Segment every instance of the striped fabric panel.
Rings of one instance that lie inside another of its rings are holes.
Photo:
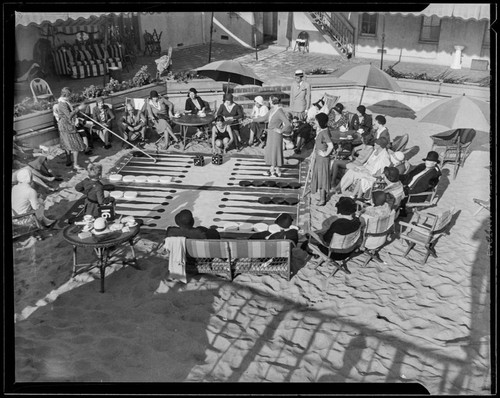
[[[374,234],[386,232],[394,223],[395,211],[394,213],[394,209],[389,215],[377,218],[367,217],[365,219],[367,222],[366,229],[366,233]]]
[[[94,53],[96,58],[101,59],[105,59],[109,58],[109,56],[108,51],[106,51],[103,45],[94,43],[91,47]]]
[[[229,242],[230,246],[231,258],[258,258],[281,257],[288,257],[290,250],[290,242],[285,240],[237,240]]]
[[[118,59],[120,58],[109,58],[107,61],[107,66],[110,67],[117,67],[122,68],[122,62]]]
[[[85,50],[76,50],[77,58],[79,61],[86,62],[90,64],[95,63],[94,60],[94,58],[90,52],[91,51]]]
[[[361,228],[356,231],[350,234],[346,235],[342,235],[335,233],[330,244],[330,248],[335,249],[344,249],[351,248],[357,242],[361,235]]]
[[[186,251],[189,256],[196,258],[228,258],[229,254],[227,248],[227,242],[222,241],[218,240],[206,240],[186,239]]]
[[[105,73],[104,64],[88,64],[84,65],[80,64],[81,65],[73,65],[71,69],[72,71],[71,77],[77,79],[89,77],[94,77],[103,75]]]
[[[120,45],[116,44],[111,44],[113,45],[108,46],[108,51],[111,56],[112,57],[121,59],[123,58],[122,49]]]
[[[99,27],[97,24],[95,25],[91,23],[83,25],[78,25],[60,26],[55,28],[56,32],[69,35],[70,34],[75,34],[79,32],[96,33],[100,32],[99,31]]]
[[[69,75],[71,74],[71,70],[69,68],[68,61],[65,54],[67,52],[60,50],[53,52],[54,63],[57,75]]]

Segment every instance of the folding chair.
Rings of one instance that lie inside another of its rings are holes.
[[[436,205],[438,200],[437,191],[437,185],[431,190],[426,192],[411,194],[408,195],[408,200],[405,207],[412,208],[420,208],[431,207]]]
[[[34,210],[23,214],[18,214],[12,209],[12,225],[13,239],[29,234],[33,234],[38,231],[43,229],[42,225],[37,218]]]
[[[466,159],[469,155],[471,151],[470,147],[476,135],[476,131],[473,129],[456,129],[437,134],[431,136],[433,143],[431,150],[434,150],[439,153],[442,160],[442,164],[449,162],[454,164],[453,180],[455,179],[458,172],[459,167],[464,165]]]
[[[342,235],[335,233],[329,243],[324,242],[317,232],[313,231],[310,232],[310,236],[323,246],[328,247],[328,254],[323,253],[320,249],[318,245],[310,242],[308,246],[315,255],[319,256],[320,261],[316,268],[325,262],[332,265],[336,268],[330,276],[333,276],[340,270],[348,274],[351,274],[347,267],[348,262],[356,251],[360,246],[362,242],[362,235],[363,223],[359,229],[348,235]],[[345,259],[341,260],[341,265],[330,257],[332,253],[343,254],[349,254]]]
[[[448,226],[454,214],[454,208],[437,214],[416,211],[409,223],[404,222],[400,222],[402,229],[400,235],[400,239],[407,242],[408,247],[404,255],[405,258],[411,250],[417,245],[423,246],[426,251],[424,258],[421,264],[425,264],[430,254],[437,259],[437,254],[434,247],[441,236],[449,233]]]
[[[54,99],[54,96],[50,88],[50,87],[46,81],[40,78],[36,78],[30,81],[30,88],[32,92],[35,103],[41,100],[47,100]]]
[[[393,209],[389,215],[376,218],[367,216],[362,216],[366,223],[362,247],[364,247],[364,251],[368,256],[362,266],[365,266],[373,259],[379,262],[383,262],[379,255],[379,252],[386,242],[389,236],[394,233],[394,225],[396,213]]]
[[[306,31],[301,31],[298,35],[298,36],[295,42],[294,51],[298,50],[299,52],[303,51],[304,53],[307,49],[307,52],[309,52],[309,35]]]

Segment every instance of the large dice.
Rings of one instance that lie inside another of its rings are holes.
[[[205,162],[204,157],[201,155],[196,155],[194,159],[194,165],[197,166],[204,166]]]
[[[214,154],[212,157],[212,163],[216,165],[221,165],[223,162],[223,156],[220,154]]]

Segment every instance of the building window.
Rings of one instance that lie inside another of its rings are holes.
[[[422,19],[420,37],[420,41],[429,42],[439,42],[440,26],[441,21],[439,17],[434,16],[428,17],[423,15]]]
[[[360,34],[363,35],[372,36],[376,36],[377,28],[377,14],[373,14],[363,13],[361,16],[361,23]]]

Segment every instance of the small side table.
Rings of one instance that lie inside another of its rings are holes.
[[[89,271],[89,270],[98,266],[100,271],[101,287],[100,292],[104,294],[105,288],[104,282],[105,276],[105,269],[113,263],[108,262],[109,258],[109,248],[123,244],[128,242],[131,248],[133,258],[127,260],[122,260],[123,265],[130,265],[136,269],[141,270],[137,263],[134,247],[134,240],[141,230],[139,225],[132,227],[129,232],[124,233],[120,231],[111,232],[106,236],[102,235],[102,241],[98,235],[83,239],[78,238],[78,233],[80,233],[82,228],[80,226],[70,225],[63,230],[63,239],[73,246],[73,270],[72,275],[73,277],[83,272]],[[77,257],[77,247],[93,248],[98,258],[96,263],[84,263],[78,264]]]

